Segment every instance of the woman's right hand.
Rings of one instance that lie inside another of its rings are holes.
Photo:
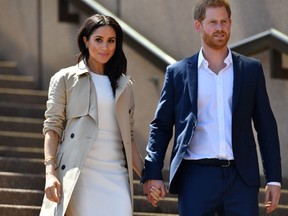
[[[60,203],[61,197],[61,185],[59,181],[55,175],[51,173],[47,173],[46,175],[45,192],[47,199],[49,199],[51,201],[58,203]]]

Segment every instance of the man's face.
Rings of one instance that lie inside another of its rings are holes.
[[[218,49],[226,48],[230,37],[231,21],[225,8],[226,7],[208,7],[210,8],[206,8],[206,15],[205,19],[201,22],[197,21],[195,21],[195,28],[201,33],[202,37],[203,46],[207,45],[209,47],[213,49],[220,50]]]

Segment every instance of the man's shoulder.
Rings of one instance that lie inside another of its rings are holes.
[[[197,63],[198,55],[198,53],[195,54],[189,57],[184,58],[168,66],[168,69],[180,69],[180,70],[186,67],[188,66],[186,65]]]
[[[251,57],[238,53],[234,51],[232,51],[232,58],[236,60],[240,60],[244,62],[251,63],[258,63],[260,62],[259,59],[258,59]]]

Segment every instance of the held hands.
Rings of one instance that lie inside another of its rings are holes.
[[[151,203],[154,207],[157,207],[159,201],[165,197],[167,192],[167,189],[166,189],[162,180],[148,180],[144,183],[143,188],[144,194],[146,195],[147,201]]]
[[[281,189],[279,186],[275,185],[267,185],[265,189],[265,203],[266,213],[270,213],[276,209],[277,208],[280,197]]]
[[[48,200],[58,203],[60,203],[61,197],[61,185],[57,178],[56,177],[53,173],[47,173],[46,176],[45,193]]]

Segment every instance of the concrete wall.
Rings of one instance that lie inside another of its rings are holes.
[[[0,60],[7,60],[16,61],[18,65],[18,73],[21,74],[31,75],[35,77],[35,80],[42,79],[34,85],[37,87],[39,83],[43,89],[47,89],[50,77],[57,71],[64,66],[68,66],[75,63],[77,52],[78,54],[78,49],[76,45],[76,40],[78,25],[67,23],[59,23],[58,18],[58,0],[8,0],[0,0]]]
[[[35,0],[22,1],[16,0],[4,1],[6,0],[0,0],[0,60],[14,60],[18,63],[19,73],[38,76],[36,72],[39,68],[38,57],[39,56],[38,49],[38,32],[37,28],[38,24],[37,7],[37,1]]]

